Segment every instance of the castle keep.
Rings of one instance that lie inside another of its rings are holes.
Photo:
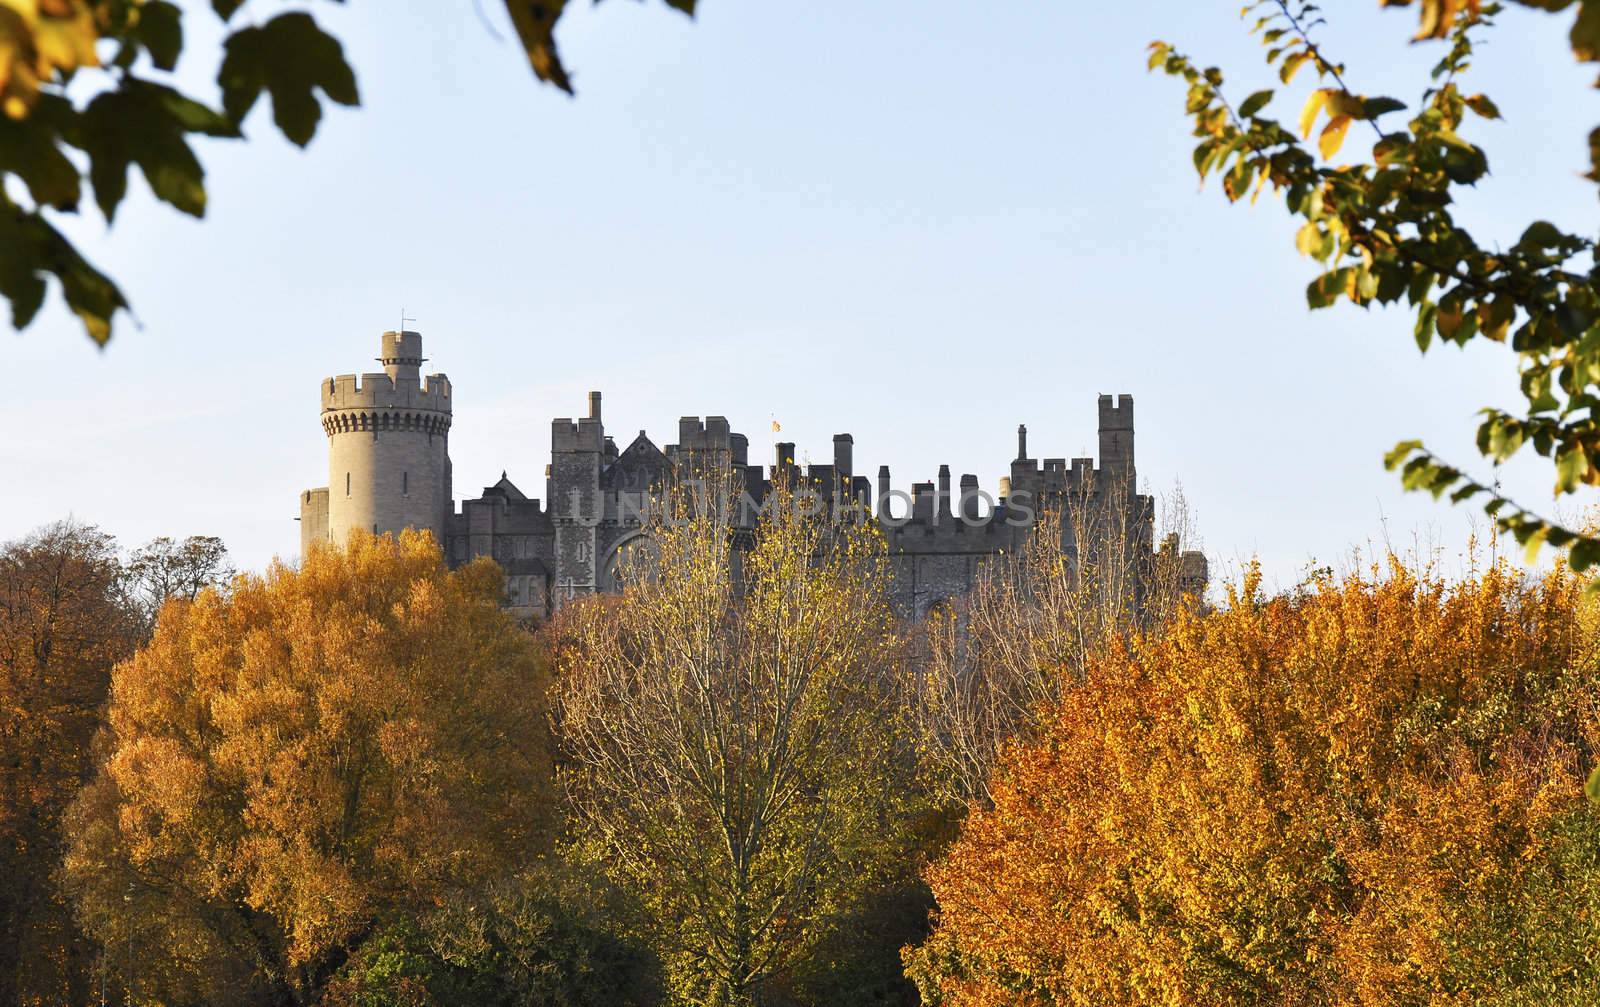
[[[444,374],[423,375],[420,333],[384,332],[381,345],[382,372],[326,378],[321,385],[321,423],[329,441],[329,486],[303,491],[300,502],[302,552],[323,541],[341,543],[357,528],[383,534],[411,527],[432,531],[453,567],[480,556],[493,557],[506,572],[510,608],[519,616],[542,619],[570,597],[619,590],[618,564],[643,538],[640,516],[648,513],[652,496],[676,477],[709,471],[730,471],[752,501],[763,501],[776,483],[806,489],[835,509],[848,503],[885,532],[894,573],[893,600],[903,613],[920,616],[938,602],[967,591],[986,562],[1017,550],[1032,531],[1034,514],[1050,509],[1091,506],[1112,512],[1135,554],[1154,555],[1154,500],[1137,492],[1132,396],[1099,397],[1099,459],[1030,458],[1024,428],[1018,429],[1018,453],[995,495],[983,494],[969,473],[953,488],[949,466],[940,466],[936,481],[914,483],[909,494],[894,491],[888,466],[879,466],[875,481],[855,472],[851,434],[833,436],[832,464],[797,465],[793,443],[778,443],[771,465],[750,464],[747,436],[733,431],[724,416],[680,418],[676,442],[659,447],[642,431],[623,449],[604,430],[600,392],[590,392],[586,417],[553,420],[544,502],[529,497],[504,475],[477,498],[454,503],[448,441],[452,415],[452,386]],[[1193,588],[1203,586],[1206,575],[1204,556],[1183,554],[1183,575]]]

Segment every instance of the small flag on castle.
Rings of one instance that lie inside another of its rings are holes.
[[[771,424],[771,428],[772,432],[776,433],[781,431],[781,424],[774,419]]]

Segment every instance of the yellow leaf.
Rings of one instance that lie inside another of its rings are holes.
[[[1339,150],[1350,125],[1353,120],[1349,115],[1341,115],[1332,118],[1319,136],[1319,152],[1324,159],[1331,159]]]
[[[1296,239],[1296,247],[1304,255],[1312,257],[1321,244],[1322,234],[1315,223],[1308,222],[1299,229]]]
[[[1360,116],[1363,112],[1363,103],[1361,98],[1341,89],[1328,89],[1326,103],[1330,116]]]
[[[94,48],[98,37],[92,15],[86,9],[79,9],[70,17],[41,19],[35,33],[35,42],[41,62],[52,68],[69,71],[83,67],[100,65]]]
[[[1319,113],[1325,105],[1328,95],[1328,89],[1318,89],[1311,94],[1302,110],[1300,121],[1300,131],[1303,138],[1309,138],[1313,126]]]

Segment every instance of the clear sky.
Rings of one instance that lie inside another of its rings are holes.
[[[364,108],[331,110],[305,153],[275,135],[264,102],[247,123],[248,144],[206,144],[210,216],[198,223],[154,202],[138,177],[112,230],[90,209],[70,232],[124,287],[138,316],[100,353],[59,305],[0,347],[7,392],[0,400],[0,540],[68,514],[100,525],[131,546],[156,535],[219,534],[246,568],[298,553],[297,492],[328,482],[317,386],[323,376],[372,369],[379,334],[407,311],[456,391],[451,447],[457,493],[471,495],[505,471],[530,494],[542,494],[551,417],[581,414],[589,388],[604,391],[608,428],[624,446],[640,427],[667,444],[680,414],[725,414],[768,457],[774,417],[803,456],[829,461],[831,434],[853,432],[859,471],[889,464],[900,489],[948,464],[992,489],[1015,452],[1015,425],[1027,422],[1033,456],[1093,454],[1097,393],[1135,394],[1140,477],[1157,494],[1181,483],[1218,570],[1258,554],[1276,584],[1374,541],[1463,543],[1470,513],[1401,492],[1380,457],[1398,439],[1420,436],[1449,458],[1472,461],[1476,408],[1517,401],[1512,360],[1496,345],[1418,355],[1403,311],[1306,311],[1302,290],[1314,270],[1292,250],[1294,225],[1275,200],[1240,208],[1197,188],[1179,84],[1145,72],[1145,44],[1157,36],[1227,70],[1237,96],[1275,82],[1237,16],[1240,0],[1139,2],[705,0],[694,22],[656,3],[573,4],[559,37],[579,91],[575,101],[532,80],[497,4],[357,3],[313,7],[343,41],[359,76]],[[1475,128],[1494,173],[1461,207],[1482,238],[1508,244],[1536,217],[1592,228],[1597,192],[1579,176],[1600,103],[1564,42],[1569,17],[1508,10],[1468,84],[1495,97],[1507,121]],[[1358,90],[1415,100],[1440,49],[1407,45],[1416,13],[1356,0],[1334,5],[1323,40]],[[1513,464],[1503,485],[1530,504],[1550,500],[1548,468]],[[192,47],[213,38],[205,5],[189,4]],[[191,53],[193,91],[213,97],[210,64]],[[1310,75],[1273,109],[1293,122]],[[243,13],[265,20],[281,6],[254,0]]]

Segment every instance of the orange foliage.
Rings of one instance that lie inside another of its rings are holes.
[[[87,927],[117,953],[132,943],[140,987],[178,1000],[308,1002],[351,948],[386,919],[425,912],[459,889],[508,871],[536,850],[553,813],[543,675],[528,638],[498,606],[503,579],[487,561],[450,573],[429,536],[407,532],[398,540],[357,535],[346,550],[315,550],[299,571],[275,565],[264,577],[241,577],[226,596],[208,589],[193,602],[169,602],[150,645],[114,672],[105,762],[74,808],[74,836],[64,875]]]
[[[0,1004],[38,1004],[87,1001],[91,961],[66,905],[50,880],[63,850],[62,814],[92,767],[90,751],[113,665],[133,649],[137,631],[121,593],[121,573],[112,539],[94,528],[64,522],[44,528],[25,539],[0,545]]]
[[[1600,740],[1600,619],[1570,575],[1557,573],[1531,584],[1499,566],[1457,585],[1395,567],[1385,576],[1318,579],[1293,597],[1262,601],[1254,574],[1224,609],[1207,616],[1185,615],[1165,637],[1135,642],[1095,663],[1082,686],[1066,690],[1039,742],[1012,750],[995,782],[993,810],[974,811],[957,844],[927,873],[939,906],[935,935],[905,958],[929,1002],[972,1007],[1006,1004],[1571,1004],[1595,1002],[1600,988],[1600,812],[1585,802],[1582,786]]]

